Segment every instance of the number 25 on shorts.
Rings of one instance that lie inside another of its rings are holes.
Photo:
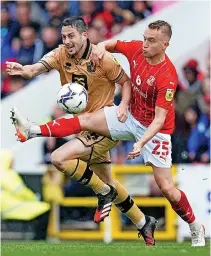
[[[169,143],[168,141],[164,141],[152,140],[152,143],[156,144],[155,145],[155,146],[152,152],[153,155],[158,155],[156,156],[160,155],[160,157],[167,157],[169,153],[169,148],[168,150]]]

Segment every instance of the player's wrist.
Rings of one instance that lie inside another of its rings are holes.
[[[129,105],[129,103],[124,101],[122,101],[119,103],[123,106],[128,107]]]
[[[142,139],[140,140],[136,143],[141,149],[145,144],[144,141]]]

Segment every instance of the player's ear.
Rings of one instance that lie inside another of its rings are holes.
[[[88,32],[83,32],[82,35],[85,39],[86,38],[88,37]]]
[[[168,47],[169,46],[169,42],[167,41],[165,41],[163,45],[163,47],[164,49]]]

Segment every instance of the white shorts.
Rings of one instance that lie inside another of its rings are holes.
[[[119,122],[116,114],[117,106],[113,106],[111,107],[105,107],[104,110],[108,127],[113,140],[124,140],[139,141],[144,134],[147,128],[142,125],[133,117],[128,110],[128,116],[127,120],[123,123]],[[142,149],[141,153],[144,159],[145,165],[153,165],[157,167],[165,168],[169,168],[172,166],[171,151],[172,147],[171,142],[171,136],[167,134],[157,133],[151,140],[146,143]]]

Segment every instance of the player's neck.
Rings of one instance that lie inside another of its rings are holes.
[[[79,52],[73,56],[75,57],[73,58],[80,59],[81,59],[86,49],[87,45],[87,40],[83,45]]]
[[[150,58],[146,58],[146,61],[151,65],[156,65],[164,61],[165,59],[165,52],[163,53]]]

